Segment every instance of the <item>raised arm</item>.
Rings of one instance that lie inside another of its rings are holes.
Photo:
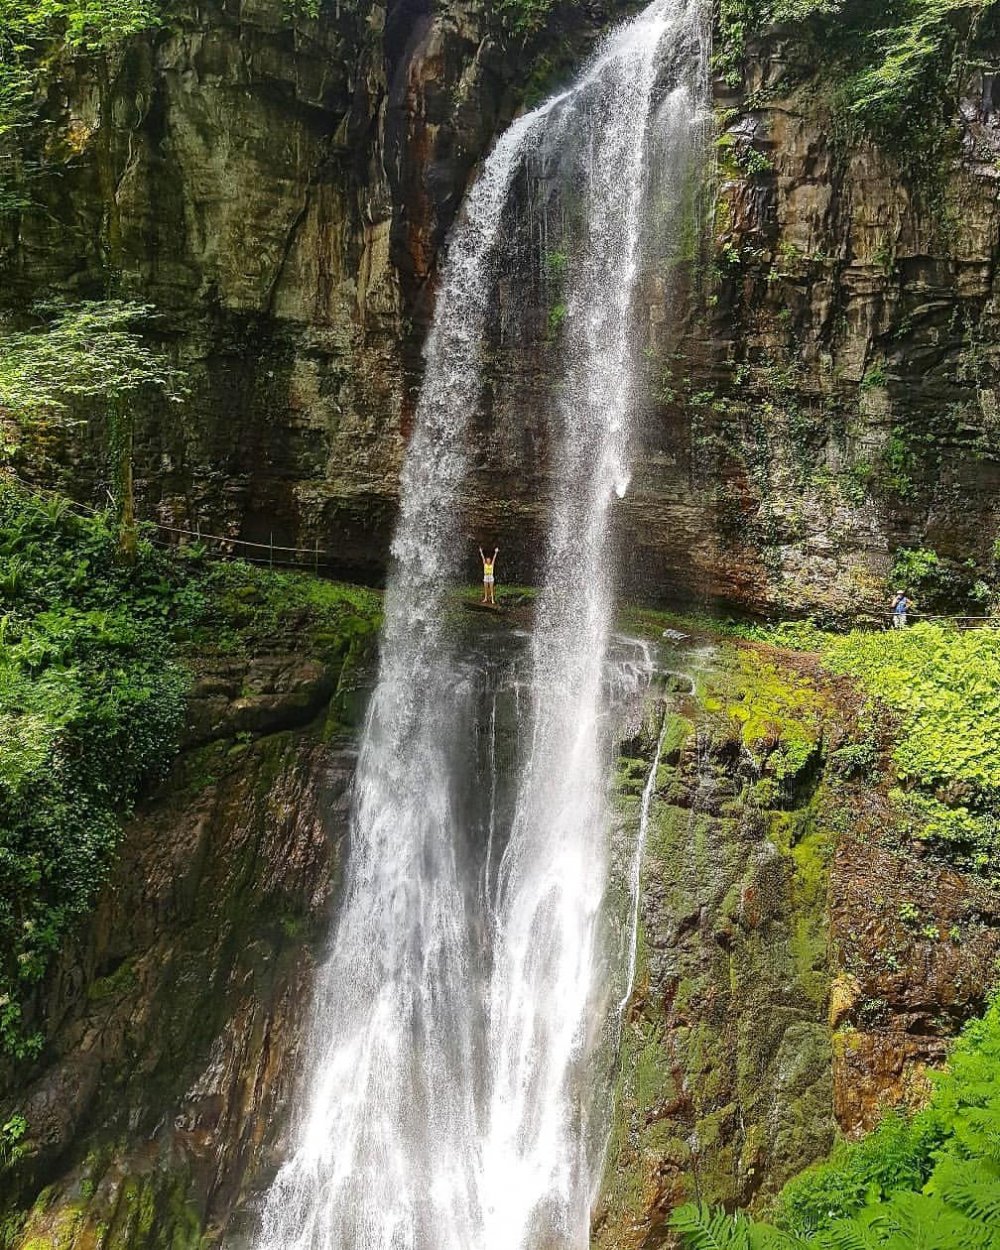
[[[482,561],[485,563],[485,557],[482,549],[480,546],[479,551],[479,553]]]
[[[497,547],[494,552],[493,559],[495,561],[499,551],[499,547]]]

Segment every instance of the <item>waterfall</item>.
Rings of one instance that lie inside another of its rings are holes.
[[[576,83],[512,125],[484,165],[451,238],[426,355],[426,374],[402,479],[402,501],[385,612],[379,676],[361,746],[346,880],[328,955],[318,974],[301,1103],[292,1130],[292,1148],[264,1204],[259,1250],[504,1250],[585,1245],[603,1134],[594,1060],[616,1001],[603,917],[608,868],[610,713],[606,677],[614,594],[611,529],[614,498],[627,489],[630,423],[640,377],[632,316],[651,166],[665,142],[681,151],[697,128],[705,96],[705,34],[701,0],[658,0],[604,39]],[[554,485],[545,579],[530,645],[524,657],[524,740],[505,830],[497,828],[497,698],[489,712],[488,847],[467,812],[478,679],[449,623],[449,595],[460,556],[461,495],[468,471],[469,418],[480,398],[484,340],[503,257],[504,220],[516,178],[533,175],[558,180],[576,199],[560,346],[560,388],[551,435]]]

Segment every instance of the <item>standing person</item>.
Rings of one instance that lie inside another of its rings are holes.
[[[483,566],[483,595],[482,604],[496,606],[495,597],[495,585],[494,568],[499,547],[496,548],[491,558],[487,558],[480,546],[479,551]]]
[[[893,628],[901,629],[906,627],[908,614],[913,606],[912,602],[905,591],[898,591],[894,597],[892,604],[892,624]]]

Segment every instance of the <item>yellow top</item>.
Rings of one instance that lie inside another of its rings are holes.
[[[484,576],[493,576],[494,561],[484,559],[483,563],[484,565]]]

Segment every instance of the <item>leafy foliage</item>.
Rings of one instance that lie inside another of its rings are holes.
[[[900,730],[895,751],[896,766],[917,835],[937,843],[959,862],[994,874],[1000,872],[1000,844],[996,816],[1000,784],[1000,632],[990,629],[962,631],[922,622],[905,631],[885,633],[856,632],[842,638],[829,638],[824,648],[824,663],[834,672],[852,675],[899,718]]]
[[[859,131],[886,142],[906,138],[897,155],[911,163],[915,173],[930,173],[949,148],[952,119],[956,111],[958,66],[979,46],[988,44],[992,36],[997,0],[721,0],[716,66],[734,83],[740,78],[747,41],[774,22],[801,27],[803,35],[810,39],[815,62],[824,67],[824,83],[834,83],[833,101],[840,124],[849,134]]]
[[[908,0],[902,3],[881,6],[881,17],[886,24],[871,31],[866,41],[870,63],[849,80],[845,100],[848,111],[871,126],[893,129],[900,119],[900,108],[920,98],[932,97],[941,91],[941,78],[948,76],[962,31],[974,29],[995,0]]]
[[[554,5],[555,0],[498,0],[497,10],[504,26],[509,30],[521,36],[530,36],[543,27]]]
[[[743,627],[740,633],[775,646],[818,652],[829,671],[854,678],[872,698],[875,715],[892,720],[895,765],[900,786],[894,794],[912,836],[927,842],[949,860],[993,877],[1000,875],[1000,681],[1000,631],[990,628],[961,631],[949,626],[920,622],[906,630],[853,632],[842,636],[829,635],[809,622],[793,622],[771,627]]]
[[[43,409],[61,409],[71,397],[114,399],[130,395],[144,387],[156,387],[178,401],[184,393],[183,376],[162,353],[150,347],[135,327],[153,316],[151,305],[114,300],[84,302],[45,310],[53,314],[47,325],[35,331],[8,334],[0,339],[0,405],[26,416]]]
[[[134,570],[119,565],[113,532],[104,517],[86,520],[6,486],[0,489],[0,607],[3,638],[0,647],[0,881],[0,1041],[17,1053],[37,1047],[39,1038],[24,1036],[19,1026],[23,991],[39,980],[70,925],[89,905],[116,842],[120,816],[128,811],[140,790],[171,762],[181,722],[185,676],[171,658],[163,624],[173,605],[161,563],[148,550]]]
[[[912,591],[916,596],[920,607],[926,611],[949,612],[982,612],[991,599],[991,588],[977,576],[975,561],[971,560],[964,564],[944,559],[931,549],[919,548],[901,548],[896,552],[892,573],[894,586]]]
[[[841,1144],[827,1163],[811,1168],[787,1186],[779,1198],[774,1227],[691,1204],[678,1210],[671,1221],[687,1250],[792,1250],[796,1247],[835,1250],[992,1250],[1000,1236],[1000,1005],[994,1005],[983,1019],[968,1026],[954,1049],[948,1071],[934,1076],[935,1088],[929,1106],[910,1120],[890,1114],[872,1135],[857,1144]]]
[[[10,334],[0,338],[0,408],[6,408],[24,421],[34,418],[44,411],[61,411],[70,399],[101,400],[107,415],[109,439],[121,489],[121,541],[123,550],[134,556],[135,539],[132,457],[134,414],[126,400],[143,388],[155,388],[179,403],[185,391],[182,371],[174,367],[164,354],[151,348],[134,327],[152,316],[151,305],[107,299],[45,308],[52,318],[43,329]]]
[[[755,655],[739,652],[719,684],[709,677],[701,693],[705,708],[711,713],[722,713],[731,724],[747,758],[758,772],[789,788],[819,753],[827,704],[822,694],[808,677],[793,675]]]
[[[122,564],[108,516],[80,517],[58,499],[43,502],[13,484],[0,482],[0,1048],[19,1057],[35,1052],[43,1040],[24,1015],[31,992],[76,921],[88,910],[112,861],[122,822],[142,792],[171,767],[178,744],[189,677],[183,659],[189,651],[252,649],[292,629],[302,630],[320,654],[341,661],[370,646],[378,623],[378,598],[371,592],[237,564],[208,567],[193,559],[164,553],[142,541],[134,564]]]
[[[0,0],[0,137],[23,126],[29,118],[38,87],[46,48],[55,43],[90,53],[104,52],[131,36],[160,24],[161,18],[156,0]]]

